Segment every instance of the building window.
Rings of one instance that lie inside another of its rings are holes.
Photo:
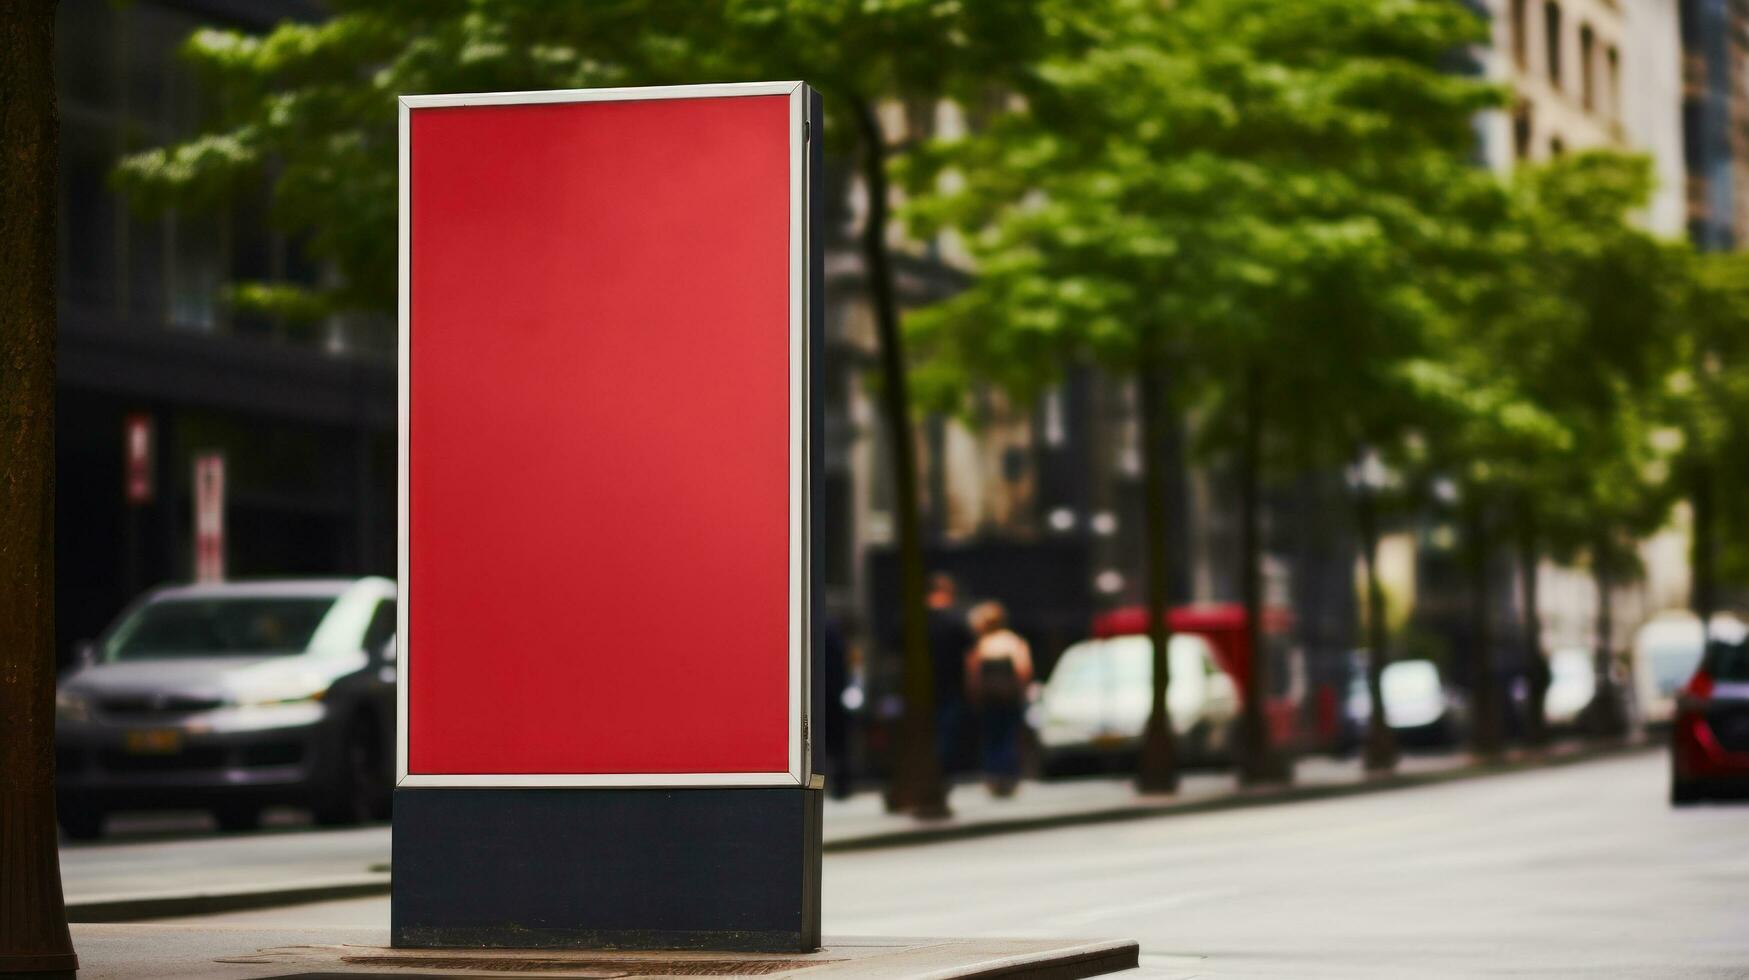
[[[1561,36],[1561,25],[1562,15],[1559,5],[1553,0],[1549,0],[1544,4],[1546,65],[1549,80],[1556,89],[1560,89],[1562,85]]]
[[[1611,118],[1620,118],[1620,73],[1619,54],[1617,48],[1613,45],[1606,48],[1606,86],[1607,112]]]
[[[116,155],[114,131],[70,113],[60,129],[59,231],[60,299],[83,309],[115,313],[121,256],[121,220],[126,216],[118,210],[116,198],[109,192],[107,183]]]
[[[224,214],[175,214],[169,220],[171,236],[170,272],[166,314],[170,326],[212,332],[219,326],[218,300],[225,276]]]
[[[1588,25],[1582,25],[1579,34],[1579,60],[1581,87],[1581,99],[1583,107],[1588,111],[1596,111],[1596,100],[1594,72],[1594,54],[1595,40],[1592,28]]]
[[[1521,71],[1527,69],[1528,59],[1528,48],[1526,0],[1511,0],[1510,13],[1511,44],[1515,62]]]
[[[1682,107],[1684,152],[1685,166],[1690,175],[1691,186],[1697,181],[1704,181],[1707,168],[1709,162],[1706,158],[1704,137],[1706,124],[1705,106],[1700,97],[1691,96],[1685,99]]]
[[[1532,144],[1533,130],[1531,105],[1526,102],[1519,102],[1514,109],[1512,122],[1515,159],[1520,160],[1528,159]]]

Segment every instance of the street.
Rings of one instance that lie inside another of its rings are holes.
[[[827,935],[1129,937],[1142,941],[1144,972],[1161,977],[1376,977],[1513,975],[1749,977],[1749,806],[1711,806],[1675,811],[1665,802],[1666,759],[1662,753],[1642,753],[1595,762],[1353,797],[827,856],[823,915]],[[179,920],[228,927],[387,927],[388,899],[368,898]],[[75,939],[114,930],[160,929],[145,926],[75,926]]]

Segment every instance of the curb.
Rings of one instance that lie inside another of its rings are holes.
[[[1661,749],[1659,741],[1597,746],[1560,754],[1489,763],[1479,763],[1424,773],[1400,773],[1359,781],[1236,791],[1199,799],[1146,802],[1044,815],[980,821],[964,824],[924,825],[825,842],[822,849],[827,853],[848,852],[937,843],[1050,829],[1187,815],[1288,803],[1339,798],[1568,765]]]
[[[1197,814],[1297,802],[1333,799],[1522,772],[1635,754],[1663,748],[1659,741],[1589,747],[1572,752],[1421,773],[1399,774],[1361,781],[1236,791],[1194,800],[1147,802],[1045,815],[980,821],[963,824],[929,824],[824,842],[824,853],[841,853],[930,844],[1044,830]],[[211,914],[388,894],[391,880],[384,873],[262,889],[215,890],[193,894],[114,896],[66,903],[69,923],[108,923]]]
[[[390,880],[385,873],[262,889],[224,889],[188,894],[112,896],[66,903],[66,912],[69,923],[111,923],[210,914],[387,894]]]

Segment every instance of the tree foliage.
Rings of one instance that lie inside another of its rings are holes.
[[[325,310],[393,310],[396,278],[396,100],[399,95],[799,78],[824,91],[830,144],[843,153],[859,139],[855,105],[906,98],[982,100],[994,84],[1024,90],[1029,60],[1049,44],[1062,43],[1048,4],[921,0],[717,0],[680,4],[638,0],[593,0],[587,4],[524,3],[513,0],[345,0],[325,22],[284,22],[263,36],[216,28],[197,31],[183,51],[215,93],[213,111],[200,132],[181,142],[137,153],[123,161],[115,179],[145,209],[213,207],[268,181],[275,225],[298,236],[309,258],[333,270],[329,285],[275,283],[272,290],[238,290],[238,302],[286,304],[288,290],[304,291]]]
[[[979,275],[965,294],[912,318],[927,394],[950,405],[977,383],[993,382],[1025,397],[1054,382],[1069,363],[1090,363],[1121,377],[1166,368],[1204,420],[1202,443],[1235,458],[1245,484],[1247,605],[1259,617],[1257,483],[1265,473],[1341,465],[1371,446],[1401,439],[1415,419],[1416,364],[1435,360],[1444,311],[1459,301],[1506,206],[1501,189],[1469,161],[1474,113],[1498,103],[1502,94],[1457,69],[1462,48],[1481,39],[1485,26],[1470,10],[1444,0],[1315,0],[1290,5],[1253,0],[1183,0],[1166,8],[1140,0],[1116,3],[1099,16],[1100,41],[1082,58],[1047,64],[1041,73],[1050,84],[1018,112],[970,139],[928,149],[911,163],[912,221],[924,235],[952,227],[964,237]],[[1261,753],[1260,692],[1246,699],[1256,755]]]

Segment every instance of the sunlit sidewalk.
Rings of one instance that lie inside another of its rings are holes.
[[[391,830],[387,825],[341,830],[315,829],[288,811],[274,814],[267,830],[241,834],[212,834],[203,818],[174,816],[122,818],[104,842],[62,846],[62,872],[70,913],[74,921],[121,921],[384,893],[388,889]],[[824,837],[828,852],[877,848],[1251,805],[1272,805],[1465,776],[1482,770],[1464,753],[1405,756],[1394,777],[1368,780],[1357,759],[1301,758],[1292,785],[1241,790],[1231,772],[1187,772],[1177,795],[1139,796],[1126,776],[1108,776],[1023,784],[1013,797],[997,798],[975,781],[956,785],[949,796],[953,816],[935,821],[886,812],[879,794],[872,791],[825,802]],[[1547,753],[1549,761],[1579,758],[1614,750],[1567,742]],[[1512,768],[1534,760],[1519,755],[1506,764]]]
[[[1095,776],[1048,782],[1025,781],[1013,797],[997,798],[978,782],[962,782],[951,789],[949,800],[952,817],[924,822],[904,814],[887,814],[879,792],[860,792],[847,799],[830,799],[825,803],[824,836],[828,850],[900,844],[913,839],[946,838],[1056,824],[1140,816],[1177,807],[1195,808],[1257,796],[1295,796],[1300,791],[1362,785],[1367,781],[1358,758],[1345,760],[1316,756],[1299,759],[1292,787],[1241,792],[1232,771],[1191,771],[1183,775],[1178,794],[1140,796],[1128,776]],[[1463,752],[1404,756],[1397,770],[1401,776],[1460,770],[1471,761]]]

